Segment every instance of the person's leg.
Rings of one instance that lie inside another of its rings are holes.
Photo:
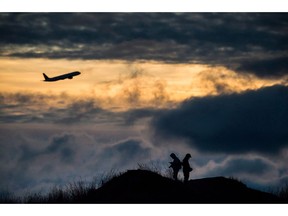
[[[175,180],[178,180],[178,174],[179,170],[175,170]]]
[[[176,180],[177,180],[178,172],[178,171],[174,169],[173,172],[173,179]]]
[[[189,172],[184,172],[184,183],[187,183],[189,178]]]

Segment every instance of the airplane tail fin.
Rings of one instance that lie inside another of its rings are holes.
[[[43,75],[45,79],[45,81],[49,80],[49,78],[44,72]]]

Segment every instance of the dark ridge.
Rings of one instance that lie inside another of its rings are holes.
[[[271,194],[248,188],[246,185],[236,180],[222,177],[207,178],[194,180],[190,180],[187,184],[167,178],[153,172],[145,170],[130,170],[125,173],[111,180],[98,189],[90,192],[87,196],[87,201],[94,203],[177,203],[278,203],[282,201],[276,196]]]
[[[155,204],[178,203],[184,204],[203,203],[207,204],[211,203],[216,204],[240,203],[244,204],[253,203],[284,203],[288,200],[278,198],[278,196],[249,188],[244,184],[237,180],[229,178],[221,177],[206,178],[188,181],[186,184],[181,181],[176,181],[151,171],[147,170],[129,170],[122,174],[116,175],[109,180],[100,187],[93,186],[85,187],[81,184],[73,184],[69,190],[53,189],[48,195],[44,196],[38,194],[30,195],[23,199],[15,197],[0,199],[0,203],[88,203],[126,204],[138,203],[142,204],[146,203]]]

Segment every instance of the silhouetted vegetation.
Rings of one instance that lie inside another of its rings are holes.
[[[86,182],[82,180],[76,181],[68,184],[63,187],[56,186],[52,188],[50,192],[46,194],[38,193],[29,193],[26,195],[21,197],[19,196],[15,196],[12,192],[7,192],[0,194],[0,203],[83,203],[83,201],[87,201],[86,197],[98,188],[102,187],[105,183],[109,182],[111,179],[116,177],[122,173],[111,170],[108,172],[104,173],[97,178],[95,178],[90,182]]]
[[[112,170],[96,179],[91,182],[79,181],[70,183],[63,187],[55,187],[47,194],[35,193],[26,195],[22,197],[18,197],[8,192],[0,194],[0,203],[283,203],[287,202],[288,186],[283,187],[273,194],[259,191],[249,188],[239,180],[232,178],[219,177],[190,180],[185,184],[181,181],[177,181],[173,180],[173,172],[161,175],[161,171],[156,165],[138,164],[138,170],[128,170],[123,173]]]
[[[144,163],[139,163],[137,164],[138,166],[138,170],[143,170],[150,171],[156,173],[160,175],[162,175],[161,170],[161,168],[155,163],[146,164]]]
[[[279,188],[273,189],[272,188],[271,193],[275,194],[277,196],[286,203],[288,203],[288,182],[286,182],[283,186],[277,187]]]

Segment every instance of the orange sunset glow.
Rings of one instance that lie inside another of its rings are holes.
[[[248,90],[254,90],[263,87],[278,84],[282,81],[275,79],[276,80],[261,79],[251,75],[242,75],[221,66],[216,67],[212,67],[208,65],[194,64],[165,64],[153,61],[139,62],[84,60],[62,60],[34,59],[2,58],[0,61],[1,78],[0,91],[10,93],[22,92],[23,93],[37,93],[57,95],[64,94],[72,97],[93,98],[96,100],[101,100],[103,104],[109,100],[109,106],[123,106],[122,108],[133,106],[166,106],[170,103],[178,102],[192,97],[196,97],[229,93],[239,93]],[[49,83],[45,83],[42,73],[45,73],[51,77],[73,71],[78,70],[82,72],[81,76],[63,82]]]

